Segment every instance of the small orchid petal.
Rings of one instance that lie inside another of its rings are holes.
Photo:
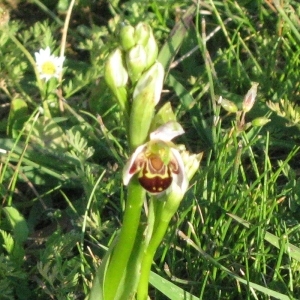
[[[178,122],[174,121],[170,121],[156,129],[155,131],[150,134],[150,140],[159,140],[166,141],[164,142],[170,141],[174,138],[184,133],[184,131],[182,127]]]
[[[146,144],[145,144],[136,148],[136,149],[129,159],[124,167],[123,172],[123,181],[124,185],[128,185],[129,182],[132,177],[138,170],[136,170],[133,172],[129,171],[131,170],[139,155],[143,152],[146,147]]]

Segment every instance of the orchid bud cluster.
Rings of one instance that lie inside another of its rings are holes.
[[[243,100],[242,104],[242,108],[243,109],[239,110],[236,104],[230,100],[224,99],[221,96],[218,101],[218,102],[222,107],[224,109],[229,113],[236,113],[237,119],[237,127],[239,131],[243,131],[247,129],[252,126],[256,127],[260,127],[265,125],[266,124],[271,120],[266,117],[259,117],[255,119],[248,123],[245,122],[245,118],[246,114],[247,113],[252,109],[255,103],[257,94],[257,88],[259,84],[255,82],[253,82],[251,87],[246,94]]]
[[[106,82],[117,99],[121,108],[125,114],[129,113],[129,103],[127,89],[136,85],[140,92],[142,83],[138,84],[142,77],[143,84],[148,84],[149,80],[154,85],[158,83],[158,87],[156,90],[156,94],[160,94],[162,86],[163,76],[163,68],[160,63],[155,63],[158,53],[158,48],[151,28],[148,24],[140,23],[135,27],[128,25],[122,25],[120,32],[120,46],[109,55],[105,68],[104,74]],[[161,74],[155,74],[155,71],[159,72]],[[158,102],[157,96],[154,101]]]

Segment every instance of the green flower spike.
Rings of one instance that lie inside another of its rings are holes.
[[[128,107],[127,98],[127,94],[126,85],[128,81],[128,74],[124,66],[122,53],[120,49],[116,49],[113,53],[109,55],[105,66],[104,75],[106,81],[111,90],[116,97],[123,111],[127,111],[127,105]]]
[[[181,155],[171,140],[177,136],[183,134],[184,132],[180,124],[174,121],[170,121],[160,127],[155,131],[150,134],[150,141],[138,147],[132,155],[125,166],[123,173],[123,179],[124,185],[128,185],[129,182],[134,175],[137,174],[139,182],[145,190],[152,194],[160,194],[166,191],[174,181],[184,194],[188,185],[188,180],[186,174],[184,164]]]
[[[163,85],[164,73],[164,69],[161,63],[156,62],[151,68],[144,73],[138,81],[134,90],[133,94],[133,98],[130,119],[129,133],[130,133],[130,144],[132,151],[142,144],[144,144],[147,139],[155,108],[160,99],[162,89]]]

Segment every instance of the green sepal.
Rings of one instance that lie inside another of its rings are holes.
[[[163,83],[164,75],[164,71],[162,66],[158,61],[148,70],[144,73],[138,81],[134,90],[130,117],[129,134],[130,147],[133,151],[139,146],[145,143],[148,137],[150,127],[154,113],[155,107],[159,101]]]
[[[148,135],[155,108],[155,103],[153,100],[153,94],[154,92],[150,89],[145,89],[136,97],[133,100],[130,117],[129,133],[130,145],[131,149],[134,150],[139,146],[145,143],[147,140]]]
[[[176,121],[176,117],[174,113],[170,102],[166,102],[159,110],[155,115],[151,124],[150,132],[152,132],[162,125],[165,124],[170,121]]]

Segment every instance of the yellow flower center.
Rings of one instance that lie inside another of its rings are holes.
[[[43,64],[41,67],[43,75],[44,74],[51,75],[55,74],[56,70],[56,66],[50,61],[48,61],[44,63]]]

